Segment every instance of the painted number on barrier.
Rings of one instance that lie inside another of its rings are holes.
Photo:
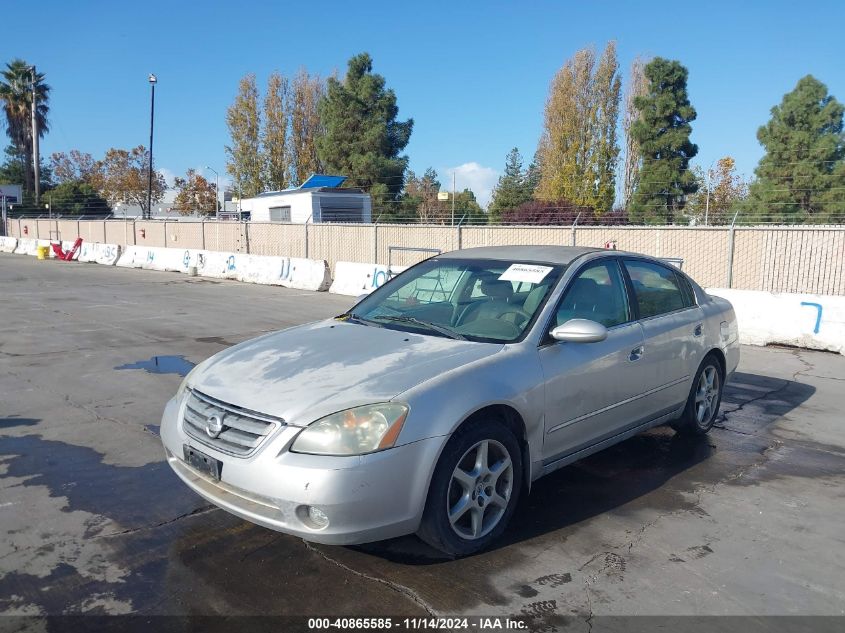
[[[235,257],[234,255],[230,255],[227,261],[227,270],[230,271],[234,271],[236,268]]]
[[[371,287],[374,289],[378,288],[385,283],[391,279],[396,275],[389,270],[380,270],[375,267],[372,276],[372,280]]]
[[[190,263],[190,253],[187,249],[184,253],[183,258],[183,267],[188,268]]]
[[[802,306],[815,307],[817,311],[814,329],[813,328],[813,333],[818,334],[820,329],[820,324],[822,317],[823,308],[822,305],[814,302],[801,302],[800,305]]]
[[[148,263],[152,263],[154,261],[155,257],[155,252],[151,251],[148,250],[146,259]]]
[[[292,272],[291,268],[290,259],[284,257],[282,260],[280,272],[279,276],[279,280],[288,280],[290,277]]]

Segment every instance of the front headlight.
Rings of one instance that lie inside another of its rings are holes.
[[[324,455],[359,455],[392,447],[395,443],[409,410],[406,405],[391,403],[381,403],[353,408],[332,414],[313,423],[298,435],[291,448],[293,452]]]
[[[197,364],[185,377],[178,388],[175,396],[177,400],[181,400],[185,394],[186,390],[187,390],[189,381],[192,375],[198,370],[199,364]]]

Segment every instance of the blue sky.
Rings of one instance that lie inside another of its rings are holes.
[[[599,51],[609,39],[616,39],[623,75],[636,55],[672,57],[688,66],[690,99],[698,112],[692,135],[700,150],[696,162],[705,166],[728,153],[736,158],[740,171],[750,175],[762,153],[755,130],[768,119],[770,108],[808,72],[824,82],[835,97],[845,100],[842,29],[845,24],[845,2],[535,2],[322,2],[313,4],[277,2],[73,2],[45,0],[4,5],[0,62],[19,56],[38,66],[52,87],[50,133],[42,143],[42,155],[76,148],[100,156],[108,148],[149,143],[149,72],[157,73],[155,155],[157,166],[169,175],[210,165],[223,174],[227,137],[224,116],[242,74],[256,72],[260,86],[274,69],[291,76],[301,65],[322,76],[344,70],[347,59],[360,51],[371,52],[375,67],[397,94],[401,117],[416,120],[408,152],[413,170],[436,167],[445,186],[455,168],[458,188],[470,185],[485,202],[510,147],[518,146],[528,161],[537,144],[549,82],[558,68],[578,49],[593,44]]]

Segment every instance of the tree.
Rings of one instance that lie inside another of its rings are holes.
[[[194,213],[205,215],[214,215],[218,211],[219,205],[216,186],[193,169],[188,169],[185,178],[175,177],[174,186],[177,190],[177,194],[174,200],[173,208],[185,216]]]
[[[265,181],[271,189],[281,190],[287,187],[290,181],[290,172],[291,168],[289,152],[288,131],[290,119],[290,108],[289,85],[288,80],[275,71],[269,78],[264,103],[264,127],[262,137],[265,162]]]
[[[517,148],[513,148],[507,155],[504,172],[499,178],[492,194],[492,200],[488,208],[489,218],[492,223],[500,223],[503,212],[517,207],[533,198],[533,186],[532,179],[529,179],[529,171],[523,170],[522,158]]]
[[[638,180],[638,175],[642,159],[640,148],[631,131],[634,122],[638,117],[638,111],[634,103],[636,98],[646,95],[648,84],[644,72],[645,63],[641,58],[637,58],[631,63],[629,80],[625,93],[622,127],[624,142],[624,148],[622,170],[622,208],[629,209]]]
[[[96,167],[96,162],[91,154],[82,152],[74,149],[68,153],[60,152],[55,152],[50,156],[51,168],[54,181],[59,184],[67,182],[90,182],[95,177]]]
[[[241,197],[252,197],[264,191],[263,172],[260,151],[260,115],[255,74],[248,74],[239,81],[239,90],[232,105],[227,109],[226,119],[231,139],[231,145],[227,145],[225,149],[228,159],[226,167],[227,171],[233,178]]]
[[[729,156],[722,157],[706,172],[697,166],[692,170],[698,184],[698,191],[688,199],[685,209],[685,214],[698,222],[710,224],[723,224],[731,221],[733,209],[739,209],[738,205],[745,200],[748,194],[748,184],[736,171],[735,160]]]
[[[810,74],[800,79],[793,91],[786,94],[780,104],[772,108],[770,121],[758,130],[757,137],[766,152],[755,171],[758,180],[751,185],[751,215],[756,221],[798,222],[829,222],[845,213],[845,136],[843,132],[843,105],[828,93],[827,87]]]
[[[317,150],[317,141],[324,132],[317,106],[325,94],[325,84],[319,76],[310,76],[304,68],[299,70],[292,82],[290,90],[290,126],[289,153],[291,181],[296,184],[300,184],[312,174],[321,172],[322,168]]]
[[[545,109],[544,129],[538,149],[539,164],[543,167],[535,195],[542,200],[567,199],[578,205],[589,206],[606,212],[611,209],[615,193],[615,169],[619,151],[616,136],[616,129],[621,86],[614,42],[609,42],[596,67],[595,54],[592,48],[579,50],[558,72],[552,81]]]
[[[90,184],[113,206],[119,203],[126,203],[139,206],[144,214],[150,213],[147,204],[149,153],[143,145],[129,150],[110,148],[103,159],[96,162]],[[164,177],[154,169],[152,183],[151,200],[154,205],[162,200],[166,189],[166,183]]]
[[[478,203],[475,195],[473,191],[468,189],[455,193],[455,222],[470,225],[486,225],[489,221],[489,217]],[[449,209],[450,214],[452,209]]]
[[[105,214],[111,212],[111,205],[87,182],[80,180],[65,179],[46,194],[54,214],[68,215]]]
[[[30,64],[22,59],[15,59],[6,64],[6,69],[0,72],[0,98],[3,103],[7,133],[22,162],[23,172],[23,187],[28,192],[34,192],[33,144],[31,120],[33,79]],[[36,115],[39,139],[49,131],[47,116],[49,112],[49,98],[50,86],[44,83],[45,74],[36,72],[35,77],[36,106]]]
[[[620,225],[627,224],[627,217],[624,210],[612,210],[608,212],[598,213],[590,207],[581,206],[564,199],[555,201],[535,200],[525,203],[517,208],[504,212],[503,221],[507,224],[534,225],[554,225],[571,226],[577,221],[577,225]]]
[[[413,126],[413,120],[399,121],[396,95],[392,89],[385,88],[385,78],[372,72],[372,59],[368,53],[360,53],[349,60],[347,73],[343,80],[329,78],[325,97],[319,103],[319,114],[326,133],[317,140],[318,157],[328,171],[348,176],[352,185],[361,187],[370,192],[376,209],[382,209],[396,201],[403,187],[408,158],[400,153],[408,144]]]
[[[699,186],[689,168],[689,160],[697,154],[698,147],[690,141],[691,127],[690,122],[696,118],[696,112],[689,102],[687,91],[688,70],[678,62],[657,57],[645,66],[644,73],[648,83],[647,93],[634,98],[634,102],[640,117],[632,124],[631,133],[635,141],[639,144],[643,159],[639,175],[639,181],[629,211],[632,220],[650,223],[672,223],[676,216],[684,207],[686,197],[696,192]]]
[[[404,195],[401,202],[408,210],[413,210],[417,221],[424,223],[440,223],[444,221],[444,211],[437,197],[441,186],[436,171],[430,166],[425,172],[422,178],[417,178],[413,171],[409,171],[406,178]]]

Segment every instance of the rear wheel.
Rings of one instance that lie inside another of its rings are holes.
[[[431,484],[424,514],[418,535],[431,546],[451,556],[464,556],[483,549],[501,535],[512,515],[518,500],[522,479],[521,451],[514,435],[499,420],[474,423],[457,431],[448,442],[438,462]]]
[[[686,406],[682,415],[672,426],[677,432],[692,435],[703,435],[711,429],[716,419],[721,402],[723,385],[723,373],[721,365],[715,355],[709,354],[703,361],[696,375]]]

